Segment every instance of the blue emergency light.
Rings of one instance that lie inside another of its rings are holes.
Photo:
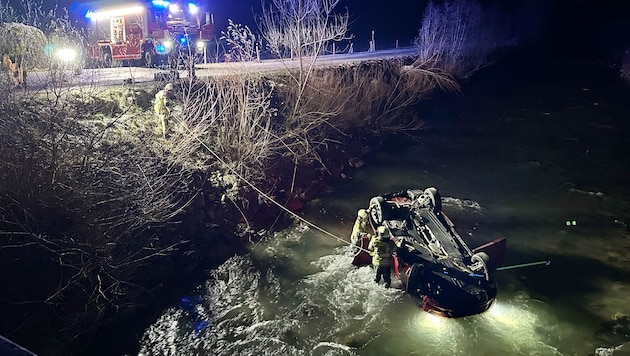
[[[161,0],[152,0],[152,4],[157,7],[160,7],[167,8],[170,6],[170,2],[169,1]]]
[[[196,15],[198,13],[199,9],[197,5],[194,3],[190,2],[186,5],[188,6],[188,10],[191,15]]]
[[[159,54],[166,54],[167,52],[167,50],[165,46],[163,45],[158,45],[154,48],[156,48],[156,52]]]

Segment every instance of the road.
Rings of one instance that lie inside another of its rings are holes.
[[[64,73],[62,82],[64,86],[93,85],[118,85],[126,82],[143,83],[154,81],[157,73],[168,73],[163,70],[156,68],[130,67],[119,67],[117,68],[83,69],[79,75],[69,70]],[[221,75],[237,74],[247,72],[268,72],[279,71],[299,67],[299,61],[287,59],[283,60],[274,59],[251,62],[210,63],[196,65],[195,75],[199,78]],[[414,46],[405,48],[367,52],[359,52],[320,56],[316,60],[316,66],[330,66],[374,60],[413,56],[418,52]],[[28,88],[34,90],[45,88],[50,84],[52,79],[48,71],[32,71],[28,77]],[[179,78],[186,78],[188,74],[186,70],[179,70]]]
[[[269,72],[278,71],[295,68],[299,67],[299,61],[288,59],[280,60],[274,59],[254,62],[217,63],[201,64],[196,66],[197,76],[211,75],[235,73],[240,73],[244,71],[257,72]],[[368,52],[356,52],[352,54],[340,54],[319,56],[316,60],[316,65],[321,66],[329,66],[373,60],[411,56],[415,55],[418,50],[414,47],[407,47],[405,48]],[[307,57],[306,61],[310,60]]]

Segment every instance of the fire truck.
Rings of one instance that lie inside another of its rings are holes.
[[[193,55],[198,56],[200,52],[206,54],[206,47],[210,42],[215,40],[214,22],[209,12],[206,12],[203,24],[200,16],[201,10],[195,3],[189,2],[183,3],[160,0],[145,0],[141,2],[112,5],[110,0],[107,5],[87,11],[86,16],[89,20],[90,26],[87,42],[87,53],[90,61],[104,67],[110,67],[114,63],[142,64],[147,67],[152,67],[160,63],[169,62],[184,55]]]

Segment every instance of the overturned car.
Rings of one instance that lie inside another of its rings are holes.
[[[393,269],[406,291],[417,300],[422,309],[431,313],[447,317],[461,317],[481,313],[490,308],[497,294],[497,288],[494,276],[497,267],[502,263],[506,247],[506,238],[499,238],[471,250],[456,231],[454,225],[442,209],[441,198],[436,188],[431,187],[424,190],[407,190],[375,197],[370,200],[369,211],[369,222],[374,232],[380,226],[384,226],[390,239],[394,241],[398,248],[394,254]],[[355,243],[360,248],[352,263],[357,266],[370,265],[370,257],[367,250],[370,237],[364,236]]]

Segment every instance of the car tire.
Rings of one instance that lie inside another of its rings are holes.
[[[370,210],[370,215],[373,221],[377,225],[382,225],[383,221],[389,219],[389,211],[386,206],[385,199],[380,196],[371,199],[369,204]]]
[[[441,213],[442,209],[442,204],[441,197],[438,191],[435,187],[431,187],[424,190],[424,193],[429,196],[430,199],[433,206],[433,210],[435,214]]]
[[[107,51],[103,51],[101,54],[101,61],[100,61],[103,68],[111,68],[113,62],[111,53]]]
[[[154,55],[153,51],[151,50],[145,50],[143,54],[143,65],[147,68],[152,68],[154,65],[155,64],[153,59]]]
[[[489,255],[484,252],[480,252],[473,254],[471,257],[471,262],[474,263],[480,263],[483,267],[483,272],[485,276],[486,281],[490,281],[490,272],[488,268],[487,263],[489,260]]]

